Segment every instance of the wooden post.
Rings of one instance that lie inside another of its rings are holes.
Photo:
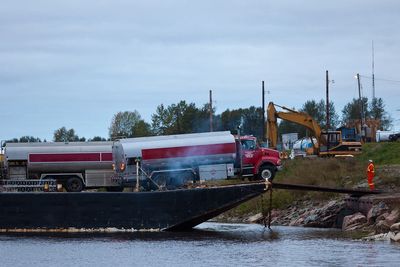
[[[209,93],[209,100],[210,116],[210,132],[213,132],[213,114],[212,99],[212,90],[210,90]]]
[[[328,70],[326,70],[326,131],[327,133],[330,127],[330,122],[329,105],[329,77]]]

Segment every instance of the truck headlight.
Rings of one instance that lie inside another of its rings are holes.
[[[120,166],[120,170],[123,171],[124,171],[125,167],[125,163],[121,163]]]

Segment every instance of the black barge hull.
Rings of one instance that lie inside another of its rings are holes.
[[[184,230],[189,229],[265,192],[265,184],[249,184],[218,187],[146,192],[103,192],[58,193],[54,192],[26,193],[0,193],[0,232],[6,232],[79,231],[113,231],[162,230]]]

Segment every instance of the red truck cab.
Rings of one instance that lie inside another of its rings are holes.
[[[282,169],[282,165],[279,152],[276,150],[265,148],[260,147],[257,142],[257,138],[253,136],[244,136],[236,137],[236,144],[238,153],[241,154],[236,158],[241,162],[237,162],[237,166],[239,166],[242,176],[253,177],[249,180],[257,180],[261,179],[272,180],[274,177],[277,171]]]

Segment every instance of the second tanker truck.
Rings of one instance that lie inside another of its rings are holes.
[[[118,182],[112,179],[114,174],[112,167],[112,142],[45,142],[41,143],[6,143],[4,149],[3,162],[2,160],[3,169],[1,175],[5,182],[11,181],[38,180],[44,179],[56,180],[56,182],[62,184],[65,189],[70,192],[79,192],[86,188],[95,188],[104,187],[109,191],[118,191],[122,190]]]
[[[113,163],[117,178],[121,181],[128,183],[140,184],[144,187],[150,188],[154,185],[158,188],[179,187],[189,182],[214,179],[225,179],[236,175],[249,176],[249,179],[265,179],[272,180],[277,172],[281,167],[281,162],[278,151],[258,146],[256,138],[252,136],[234,136],[228,131],[216,132],[160,136],[123,139],[113,142]]]

